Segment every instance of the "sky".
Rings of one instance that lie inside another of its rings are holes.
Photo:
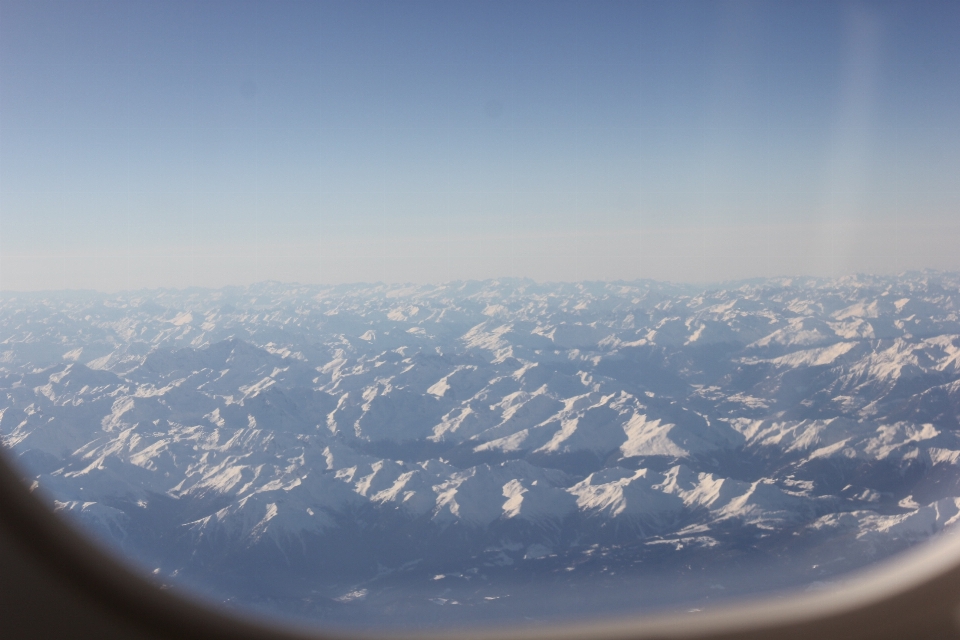
[[[920,268],[960,269],[960,3],[726,2],[403,2],[0,1],[0,290],[117,289],[235,285],[267,280],[326,283],[528,277],[541,281],[654,279],[703,282],[762,276],[891,273]]]

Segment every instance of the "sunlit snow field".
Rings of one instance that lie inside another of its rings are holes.
[[[427,285],[305,286],[275,283],[220,289],[4,294],[0,306],[0,432],[26,478],[63,515],[158,581],[243,611],[305,618],[334,625],[431,627],[455,624],[500,624],[691,608],[777,589],[814,588],[938,534],[960,515],[960,273],[920,272],[891,277],[760,279],[707,287],[646,281],[551,283],[507,279]]]

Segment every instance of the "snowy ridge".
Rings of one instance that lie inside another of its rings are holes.
[[[951,274],[919,273],[895,278],[779,279],[705,290],[649,282],[548,284],[519,280],[453,283],[438,285],[312,287],[276,284],[212,291],[165,291],[111,295],[7,295],[0,303],[0,433],[33,480],[68,514],[111,543],[156,558],[170,575],[215,557],[243,559],[274,548],[289,562],[328,552],[325,541],[353,535],[385,548],[383,566],[401,567],[423,555],[419,545],[472,545],[496,567],[591,551],[595,544],[637,544],[646,548],[760,549],[764,544],[849,545],[851,557],[876,557],[935,534],[958,520],[960,493],[960,278]],[[150,528],[163,533],[171,548],[152,552]]]

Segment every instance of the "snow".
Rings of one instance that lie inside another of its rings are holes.
[[[516,548],[497,547],[483,562],[502,566],[564,554],[557,531],[626,531],[661,549],[729,547],[753,530],[840,536],[879,550],[887,540],[924,540],[958,521],[960,490],[950,476],[960,464],[960,309],[960,278],[948,274],[879,279],[769,281],[700,291],[656,283],[535,284],[501,281],[424,285],[357,285],[340,289],[272,284],[232,291],[228,308],[221,292],[151,292],[154,306],[119,302],[124,295],[67,303],[45,293],[40,302],[1,299],[0,434],[36,484],[56,499],[59,510],[116,544],[130,545],[130,508],[157,510],[155,496],[200,505],[189,522],[176,522],[195,540],[226,539],[249,545],[272,544],[283,554],[348,517],[407,522],[418,537],[454,527],[468,535],[514,536]],[[922,475],[921,491],[897,483],[909,473]],[[343,585],[342,600],[362,589]],[[831,473],[851,487],[836,489]]]

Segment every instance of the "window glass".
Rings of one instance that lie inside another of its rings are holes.
[[[406,628],[524,624],[703,607],[770,592],[821,588],[939,534],[960,518],[960,126],[959,7],[956,3],[656,2],[4,2],[0,10],[0,437],[25,479],[60,514],[157,581],[246,613],[302,619],[329,627]]]

